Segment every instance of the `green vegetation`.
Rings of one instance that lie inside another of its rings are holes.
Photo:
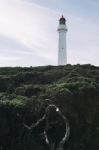
[[[73,65],[59,66],[51,66],[23,68],[19,67],[11,68],[0,68],[0,150],[47,150],[44,142],[38,134],[29,138],[29,134],[24,127],[23,123],[30,125],[35,122],[40,118],[41,118],[44,113],[46,107],[51,103],[53,103],[60,107],[60,109],[67,117],[70,123],[71,131],[70,138],[68,142],[64,147],[69,147],[69,150],[99,150],[99,68],[91,65],[78,65],[71,66]]]

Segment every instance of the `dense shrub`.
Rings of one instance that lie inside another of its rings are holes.
[[[33,67],[29,67],[31,68],[26,67],[22,68],[21,67],[9,68],[11,67],[5,68],[0,68],[0,148],[3,150],[30,150],[34,149],[35,150],[47,150],[45,143],[41,139],[39,135],[35,135],[29,136],[30,135],[26,129],[24,128],[23,123],[30,125],[35,122],[42,117],[44,113],[47,106],[52,103],[56,104],[69,121],[71,130],[70,138],[68,142],[65,146],[65,150],[68,147],[69,150],[94,150],[92,149],[99,150],[99,67],[96,67],[89,64],[87,65],[75,65],[73,66],[69,64],[65,66],[55,66]]]

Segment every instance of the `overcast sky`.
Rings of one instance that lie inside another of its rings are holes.
[[[0,66],[27,66],[50,65],[57,65],[58,47],[58,32],[57,34],[58,21],[62,14],[63,14],[67,21],[68,32],[67,35],[67,58],[68,64],[91,64],[99,66],[99,0],[82,0],[84,1],[78,0],[0,0]]]

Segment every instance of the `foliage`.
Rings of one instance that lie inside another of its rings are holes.
[[[40,118],[41,118],[44,113],[46,107],[51,103],[53,103],[57,105],[67,118],[69,120],[71,131],[70,138],[68,142],[65,146],[66,149],[67,145],[70,150],[94,150],[92,149],[99,150],[99,67],[96,67],[89,64],[85,65],[71,65],[69,64],[65,66],[55,66],[33,67],[29,67],[31,68],[25,67],[24,68],[18,67],[8,67],[0,68],[0,148],[3,150],[33,150],[31,149],[38,150],[43,150],[48,149],[45,144],[38,135],[32,135],[30,138],[28,131],[24,128],[23,123],[30,125],[35,122]]]

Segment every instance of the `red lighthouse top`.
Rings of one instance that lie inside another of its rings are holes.
[[[59,20],[60,25],[61,24],[65,24],[66,20],[63,16],[62,14],[62,16]]]

